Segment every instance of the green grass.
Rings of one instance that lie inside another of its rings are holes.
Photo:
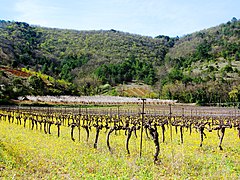
[[[57,127],[53,126],[51,135],[47,135],[38,130],[31,130],[22,126],[2,121],[0,123],[0,177],[3,179],[240,179],[240,141],[237,137],[237,132],[233,129],[227,129],[223,144],[224,151],[221,151],[217,148],[218,140],[216,132],[207,132],[207,138],[204,140],[202,149],[199,146],[199,134],[194,131],[190,137],[188,132],[184,132],[184,144],[180,144],[180,138],[178,134],[173,133],[173,139],[171,143],[169,136],[169,131],[167,131],[166,143],[160,143],[160,162],[158,166],[153,163],[154,143],[144,136],[143,141],[143,149],[142,158],[139,158],[139,146],[140,136],[137,138],[133,135],[130,141],[130,147],[131,155],[127,154],[125,148],[125,138],[123,130],[116,135],[113,133],[110,138],[111,147],[114,149],[112,155],[108,150],[106,144],[106,137],[105,130],[101,130],[97,150],[93,148],[95,134],[93,128],[90,134],[89,142],[86,142],[86,133],[82,128],[79,134],[81,134],[79,143],[77,128],[74,135],[77,142],[73,142],[70,138],[70,128],[66,127],[61,127],[61,135],[59,139],[57,136]]]

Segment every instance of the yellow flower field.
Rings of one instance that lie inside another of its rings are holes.
[[[158,129],[159,133],[160,149],[159,160],[156,165],[153,162],[153,155],[155,152],[155,146],[152,140],[147,139],[146,135],[143,136],[143,142],[142,157],[139,156],[140,136],[140,131],[137,132],[137,137],[132,135],[129,146],[130,152],[128,156],[125,146],[126,137],[123,131],[113,132],[110,138],[110,144],[112,149],[112,153],[109,152],[106,143],[106,139],[107,133],[105,129],[101,130],[97,149],[93,148],[96,129],[92,128],[88,142],[86,142],[86,132],[82,127],[80,130],[80,140],[77,127],[74,132],[75,142],[70,139],[70,128],[62,125],[60,137],[57,136],[57,128],[54,124],[51,130],[51,134],[45,134],[44,131],[29,128],[29,122],[25,127],[7,121],[1,120],[0,125],[0,177],[3,179],[240,179],[240,140],[237,135],[237,131],[232,128],[227,128],[223,141],[223,151],[219,150],[218,145],[219,140],[216,131],[210,132],[206,131],[207,138],[204,139],[202,147],[199,147],[200,139],[200,134],[193,129],[191,136],[184,128],[184,143],[180,144],[180,134],[173,131],[173,138],[171,142],[170,138],[169,129],[166,130],[166,141],[162,143],[160,128]]]

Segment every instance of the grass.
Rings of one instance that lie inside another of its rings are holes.
[[[77,128],[75,132],[76,143],[70,139],[70,128],[62,126],[60,138],[57,137],[57,130],[56,126],[52,126],[52,134],[48,135],[36,129],[31,130],[22,126],[1,121],[0,132],[0,177],[3,179],[240,179],[240,141],[237,137],[237,132],[233,129],[227,129],[223,144],[224,151],[221,151],[217,148],[218,140],[216,132],[207,132],[207,138],[204,140],[202,149],[199,146],[199,134],[194,131],[190,137],[188,132],[184,132],[184,144],[180,144],[180,135],[173,133],[173,140],[170,142],[169,131],[167,131],[166,143],[160,143],[160,154],[159,156],[160,162],[158,166],[153,163],[154,143],[144,136],[142,158],[139,157],[139,133],[137,138],[133,135],[130,141],[130,149],[131,155],[127,154],[125,148],[125,136],[123,130],[115,136],[114,132],[109,139],[113,150],[112,155],[108,150],[106,144],[106,137],[105,130],[101,130],[97,150],[93,148],[95,134],[93,128],[90,134],[89,142],[86,142],[86,132],[81,128],[80,135],[80,143],[79,141]],[[161,140],[161,133],[159,137]]]

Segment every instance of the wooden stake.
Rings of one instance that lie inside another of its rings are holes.
[[[142,99],[144,98],[140,99],[143,101],[142,108],[142,114],[141,112],[142,116],[141,129],[140,145],[140,159],[142,155],[142,145],[143,131],[144,115],[145,114],[144,111],[144,107],[146,99]]]

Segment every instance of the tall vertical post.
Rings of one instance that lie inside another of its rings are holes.
[[[81,123],[80,125],[81,121],[81,115],[79,111],[79,113],[78,125],[79,135],[79,143],[80,141],[81,135],[80,133],[81,129],[80,131]]]
[[[171,104],[169,104],[169,117],[170,131],[170,138],[172,142],[172,119],[171,121],[172,115],[172,111]]]
[[[117,115],[119,119],[119,105],[118,103],[117,110]]]
[[[142,99],[142,114],[141,112],[142,116],[141,129],[140,144],[140,159],[142,155],[142,145],[143,131],[144,116],[145,112],[144,111],[144,107],[146,99],[142,98],[141,101]]]

